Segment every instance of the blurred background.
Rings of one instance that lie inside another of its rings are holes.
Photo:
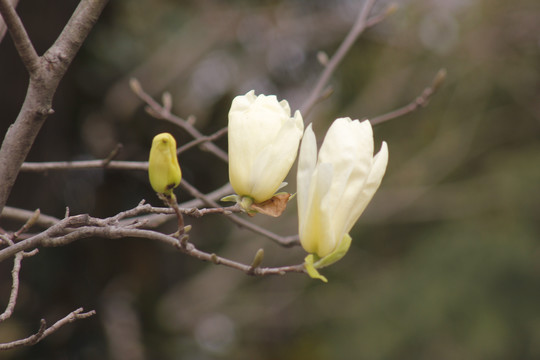
[[[25,337],[37,330],[41,317],[51,323],[80,306],[98,311],[95,317],[70,324],[35,346],[1,353],[2,359],[243,359],[248,360],[299,359],[540,359],[540,3],[536,0],[398,0],[399,11],[363,34],[331,79],[334,95],[316,107],[310,116],[319,140],[336,117],[371,118],[407,104],[422,92],[440,68],[447,68],[447,80],[427,107],[374,128],[377,148],[383,139],[389,143],[390,158],[387,174],[378,193],[351,233],[354,244],[345,258],[323,272],[329,279],[328,285],[299,274],[254,279],[234,270],[203,263],[152,241],[87,239],[64,247],[40,249],[40,254],[22,262],[20,297],[13,318],[0,325],[0,342]],[[27,160],[35,162],[105,158],[119,142],[124,145],[118,160],[146,161],[152,137],[163,130],[173,133],[181,145],[192,139],[172,124],[150,117],[127,83],[134,76],[157,100],[165,90],[173,96],[173,112],[183,118],[195,116],[197,129],[208,135],[225,126],[232,97],[253,90],[288,100],[294,110],[306,99],[322,69],[316,57],[320,50],[332,55],[352,25],[364,1],[348,0],[232,1],[112,0],[66,75],[54,99],[55,114],[47,120]],[[72,212],[104,217],[135,206],[142,199],[159,206],[145,173],[108,170],[21,173],[7,204],[60,217],[68,205]],[[222,217],[187,219],[193,226],[191,239],[199,248],[247,263],[261,246],[266,252],[264,266],[299,264],[305,255],[301,248],[287,249],[235,226]],[[78,2],[21,1],[17,9],[39,54],[51,45]],[[27,76],[8,35],[0,45],[0,134],[4,134],[16,117],[25,95]],[[194,148],[180,157],[185,179],[207,193],[228,181],[226,163]],[[257,216],[254,221],[280,234],[291,235],[297,233],[296,207],[293,202],[280,219]],[[0,262],[0,304],[3,309],[10,294],[12,261]],[[381,12],[390,2],[378,0],[373,13]],[[2,220],[2,228],[15,229],[21,225]],[[289,176],[289,191],[294,192],[294,176]],[[164,225],[162,231],[172,231],[175,222]],[[226,137],[215,142],[226,150]],[[179,199],[188,200],[190,196],[179,191]]]

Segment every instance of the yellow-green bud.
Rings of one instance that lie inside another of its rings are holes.
[[[182,174],[178,162],[176,151],[176,142],[173,136],[168,133],[160,133],[154,137],[149,157],[149,166],[148,170],[149,174],[149,179],[152,187],[157,193],[162,194],[168,197],[174,197],[173,190],[175,188],[180,184]]]

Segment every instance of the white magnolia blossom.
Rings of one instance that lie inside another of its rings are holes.
[[[237,195],[251,198],[255,203],[260,203],[271,198],[280,187],[296,158],[298,150],[299,143],[303,133],[303,121],[299,111],[297,110],[292,118],[290,107],[286,100],[278,101],[275,96],[255,95],[253,90],[244,95],[234,98],[229,114],[228,144],[229,148],[229,180]]]
[[[387,144],[383,141],[381,151],[374,158],[373,132],[369,121],[360,122],[349,118],[338,118],[329,128],[317,158],[317,144],[311,125],[306,129],[300,150],[297,178],[297,192],[299,220],[299,233],[301,244],[306,251],[322,258],[336,251],[347,236],[350,242],[349,232],[372,198],[380,184],[386,169],[388,158]]]

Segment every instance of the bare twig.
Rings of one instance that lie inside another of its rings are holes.
[[[371,19],[367,19],[376,0],[366,0],[359,13],[355,23],[335,53],[326,65],[309,96],[300,108],[300,110],[305,121],[307,118],[313,107],[320,99],[331,76],[345,56],[349,51],[356,40],[363,32],[367,27],[375,25],[381,21],[390,13],[395,9],[395,5],[391,5],[387,10]]]
[[[42,172],[50,170],[80,169],[102,168],[105,167],[108,169],[127,170],[135,170],[148,171],[148,162],[122,161],[115,161],[113,160],[107,163],[105,158],[104,160],[94,160],[72,161],[48,162],[26,162],[22,164],[21,171],[30,172]]]
[[[117,144],[117,145],[109,155],[103,161],[103,166],[106,167],[107,167],[114,158],[117,157],[120,152],[123,148],[123,145],[121,144]]]
[[[403,116],[416,110],[421,107],[427,106],[431,97],[438,89],[442,84],[446,77],[446,70],[441,68],[436,75],[431,85],[425,88],[421,94],[410,103],[405,106],[390,112],[370,119],[371,124],[375,125]]]
[[[214,214],[231,215],[229,214],[244,212],[238,205],[232,205],[234,206],[215,208],[180,208],[179,206],[179,211],[184,215],[197,218],[207,215]],[[168,207],[153,207],[149,205],[144,205],[144,213],[161,214],[174,214],[177,212],[175,210]],[[130,219],[133,215],[130,217],[125,217]]]
[[[21,170],[26,171],[38,171],[67,169],[77,169],[98,168],[103,167],[103,160],[93,160],[91,161],[61,162],[37,163],[24,163]],[[237,216],[230,216],[229,219],[238,225],[268,238],[283,246],[288,247],[300,245],[298,235],[288,236],[281,236],[274,233]],[[227,194],[228,193],[221,193],[221,196],[212,196],[203,194],[183,179],[180,185],[183,188],[196,198],[201,200],[202,203],[216,208],[222,208],[215,200]],[[106,167],[110,169],[148,170],[148,162],[139,162],[111,161]],[[200,203],[196,205],[188,205],[194,207],[199,206]],[[185,206],[185,204],[179,204]]]
[[[12,235],[12,240],[14,241],[23,233],[27,231],[28,231],[28,229],[34,225],[40,216],[40,212],[41,213],[39,209],[36,209],[33,214],[24,224],[21,228]]]
[[[140,83],[135,79],[131,79],[130,84],[133,91],[136,95],[148,105],[151,110],[151,115],[160,119],[166,120],[180,127],[190,134],[196,140],[206,137],[189,122],[173,114],[165,107],[160,104],[144,91]],[[201,149],[210,152],[222,160],[228,163],[228,154],[223,150],[211,142],[209,141],[203,141],[200,145]]]
[[[107,158],[100,160],[63,161],[51,162],[24,162],[21,167],[21,171],[30,172],[42,172],[50,170],[81,169],[104,168],[122,170],[137,170],[148,171],[148,162],[122,161],[116,161],[112,160],[118,153],[123,146],[119,144],[110,154]],[[227,133],[228,128],[223,128],[218,131],[208,136],[202,136],[184,145],[177,149],[178,154],[198,145],[215,140]]]
[[[12,286],[8,303],[4,312],[0,316],[0,323],[11,317],[17,301],[18,292],[20,283],[19,276],[21,268],[21,263],[23,258],[32,256],[38,253],[37,249],[32,250],[34,251],[28,252],[20,252],[15,255],[14,260],[14,264],[12,270]]]
[[[146,205],[140,203],[137,207],[108,218],[101,219],[92,217],[88,215],[77,215],[65,218],[58,223],[39,234],[11,245],[5,249],[0,250],[0,262],[22,251],[42,246],[48,247],[63,246],[75,241],[92,237],[100,237],[110,239],[127,238],[125,237],[142,238],[157,241],[179,249],[183,253],[202,260],[224,265],[253,275],[280,275],[290,272],[304,272],[303,264],[291,266],[260,268],[253,269],[251,265],[244,264],[196,249],[194,245],[186,240],[182,244],[176,237],[149,230],[134,228],[132,223],[122,225],[119,221],[124,218],[130,217],[146,210]]]
[[[35,212],[16,208],[8,206],[5,206],[0,216],[0,218],[8,218],[22,222],[26,221],[33,216]],[[36,219],[35,225],[38,225],[42,227],[48,227],[53,225],[57,223],[60,219],[48,215],[40,214],[37,220]]]
[[[177,149],[177,154],[187,151],[187,150],[203,143],[216,140],[221,137],[228,132],[228,127],[225,127],[212,134],[208,136],[204,136],[196,139],[184,145]]]
[[[137,213],[131,213],[130,216],[122,216],[119,222],[130,223],[136,220],[144,223],[145,228],[154,228],[169,220],[175,212],[171,209],[167,208],[151,207],[150,205],[146,205],[145,210]],[[211,214],[221,214],[228,215],[235,212],[242,212],[237,206],[221,208],[199,209],[205,203],[199,199],[194,199],[179,204],[183,213],[188,216],[199,217]],[[26,210],[6,206],[3,211],[0,217],[4,218],[8,218],[19,221],[26,221],[33,216],[34,212]],[[219,199],[233,191],[231,185],[227,184],[209,193],[205,194],[206,198],[214,200]],[[40,214],[35,224],[45,228],[51,227],[62,220],[48,215]],[[65,217],[69,216],[68,212]],[[139,215],[144,213],[146,215]]]
[[[17,301],[18,292],[20,283],[19,279],[19,275],[21,267],[22,258],[33,256],[39,251],[35,249],[30,252],[26,252],[22,251],[16,254],[14,258],[14,264],[12,270],[12,286],[9,299],[8,304],[4,312],[0,316],[0,323],[11,317]],[[11,237],[7,236],[1,236],[8,246],[14,245],[14,241],[24,232],[28,230],[37,220],[40,214],[39,208],[38,208],[19,230],[12,234]]]
[[[20,252],[15,255],[13,268],[12,271],[12,286],[9,299],[8,304],[4,312],[0,316],[0,323],[11,317],[17,301],[18,292],[19,288],[19,275],[21,267],[21,264],[23,257],[24,252]]]
[[[93,310],[87,312],[83,312],[83,308],[80,308],[70,313],[63,318],[59,320],[51,326],[47,328],[46,322],[43,318],[40,323],[40,327],[38,331],[34,334],[26,338],[6,343],[0,344],[0,350],[6,350],[15,348],[23,346],[30,346],[35,344],[42,340],[46,337],[50,335],[55,332],[63,326],[74,321],[87,318],[96,314],[97,313]]]
[[[300,244],[298,235],[288,236],[284,237],[276,234],[268,230],[250,222],[240,217],[232,215],[227,218],[233,222],[242,227],[266,237],[283,246],[288,247],[296,246]],[[189,192],[193,196],[197,198],[202,200],[207,206],[219,207],[219,204],[205,195],[201,193],[194,187],[185,181],[182,181],[180,186]]]

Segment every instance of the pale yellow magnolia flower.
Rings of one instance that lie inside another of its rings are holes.
[[[303,131],[303,121],[299,111],[295,112],[294,117],[291,117],[291,111],[288,103],[285,99],[279,102],[275,96],[255,95],[254,91],[250,91],[246,95],[234,97],[229,114],[228,132],[229,152],[229,178],[234,191],[242,198],[246,197],[256,203],[261,203],[273,197],[288,173],[296,158],[299,144]]]
[[[299,222],[299,235],[302,246],[310,255],[306,259],[306,268],[311,276],[327,280],[314,269],[326,266],[340,259],[347,251],[351,240],[349,232],[372,198],[379,186],[385,172],[388,159],[387,144],[383,142],[380,152],[374,156],[373,133],[369,121],[360,122],[349,118],[341,118],[334,121],[327,133],[318,155],[315,135],[310,124],[305,131],[300,150],[297,178],[297,191]]]
[[[174,198],[173,189],[177,187],[180,183],[182,174],[178,162],[176,151],[176,142],[173,136],[168,133],[160,133],[154,137],[149,157],[149,166],[148,170],[150,183],[152,187],[157,193],[165,195],[167,197]]]

